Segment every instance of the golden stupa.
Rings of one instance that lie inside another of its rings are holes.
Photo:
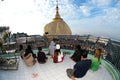
[[[47,35],[45,34],[50,35],[71,35],[72,33],[69,27],[65,22],[60,16],[58,10],[58,2],[57,0],[56,10],[56,14],[54,19],[53,17],[53,21],[45,25],[44,30],[44,35]]]

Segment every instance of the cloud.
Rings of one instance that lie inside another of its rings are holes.
[[[47,23],[51,20],[48,18],[47,19],[43,12],[40,11],[36,9],[36,7],[33,1],[34,0],[5,0],[5,2],[0,5],[0,25],[3,26],[9,26],[11,31],[15,33],[16,32],[24,32],[30,34],[41,34],[42,36],[43,32],[43,29],[46,23]],[[43,1],[45,0],[41,0]]]
[[[55,0],[35,0],[34,2],[36,7],[39,12],[43,13],[44,16],[46,16],[46,18],[52,18],[53,14],[55,10],[55,3],[56,5]]]
[[[75,6],[76,5],[70,2],[72,1],[68,0],[58,0],[60,1],[59,4],[59,12],[62,18],[67,19],[78,19],[80,15],[79,12],[80,14],[80,10]]]
[[[120,20],[120,9],[116,8],[111,8],[107,9],[104,9],[104,10],[106,14],[104,17],[104,20],[107,20],[109,22],[115,22]]]
[[[117,0],[116,5],[120,10],[120,0]]]
[[[70,26],[73,33],[74,34],[81,34],[79,35],[89,34],[97,36],[103,36],[111,38],[115,38],[116,36],[116,39],[120,39],[119,38],[120,31],[119,33],[120,27],[119,28],[120,22],[115,23],[113,22],[109,22],[106,20],[104,20],[103,16],[95,16],[97,17],[89,18],[85,18],[78,20],[74,20],[68,21],[68,23]]]
[[[86,6],[80,6],[80,10],[81,9],[83,14],[86,16],[90,16],[90,8],[89,8]]]
[[[92,2],[93,4],[98,6],[101,7],[109,6],[111,4],[112,0],[92,0]]]
[[[19,13],[23,12],[21,13],[25,12],[32,11],[36,8],[35,7],[32,0],[6,0],[2,2],[0,6],[1,7],[1,11],[0,9],[1,13],[10,13],[11,14],[15,13]]]
[[[35,4],[38,10],[39,11],[45,14],[43,15],[47,17],[46,18],[52,19],[55,15],[56,11],[55,8],[56,10],[56,3],[57,5],[56,0],[35,0]],[[76,12],[77,9],[76,8],[69,0],[59,0],[58,4],[59,8],[59,12],[62,18],[68,19],[67,18],[71,19],[74,18],[77,13]],[[48,6],[45,6],[46,5]]]

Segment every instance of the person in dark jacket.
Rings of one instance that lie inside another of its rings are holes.
[[[23,59],[24,53],[23,45],[19,45],[19,52],[22,59]]]
[[[42,52],[42,48],[40,47],[38,47],[37,59],[39,63],[45,63],[46,62],[47,58],[44,52]]]
[[[87,54],[89,54],[85,52],[87,51],[83,50],[81,54],[81,61],[79,61],[74,65],[74,69],[68,69],[66,70],[68,77],[72,79],[73,80],[75,80],[75,78],[81,78],[86,75],[87,71],[91,68],[92,61],[89,59],[87,59]]]
[[[82,50],[80,45],[76,45],[75,47],[75,51],[73,55],[70,57],[73,61],[77,62],[81,60],[81,54]]]

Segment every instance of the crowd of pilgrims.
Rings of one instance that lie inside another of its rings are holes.
[[[75,80],[75,78],[82,78],[84,75],[85,77],[85,75],[90,68],[92,71],[96,71],[98,70],[101,63],[101,57],[102,49],[100,48],[96,48],[93,53],[94,55],[95,56],[91,59],[88,59],[87,54],[88,56],[89,51],[85,49],[81,48],[81,46],[79,45],[75,45],[74,52],[70,58],[72,60],[76,63],[73,68],[74,69],[67,69],[66,72],[67,76],[72,80]],[[27,66],[32,66],[37,62],[41,64],[43,64],[47,62],[48,58],[48,56],[51,56],[52,60],[53,58],[53,63],[60,63],[64,61],[64,58],[66,54],[64,53],[66,52],[62,52],[61,49],[60,44],[58,43],[53,42],[55,41],[51,41],[48,48],[48,52],[46,55],[45,51],[44,53],[41,46],[38,46],[37,49],[38,49],[37,54],[34,53],[31,47],[33,45],[27,45],[27,47],[28,48],[24,49],[22,44],[20,45],[19,46],[19,50],[18,50],[20,54],[21,58],[22,59],[24,60]]]

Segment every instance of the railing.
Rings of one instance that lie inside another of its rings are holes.
[[[116,67],[109,61],[105,59],[103,59],[102,58],[101,63],[108,71],[111,75],[113,79],[114,80],[120,80],[120,73]],[[90,53],[89,56],[90,58],[94,58],[93,57]]]
[[[104,67],[108,70],[111,75],[113,79],[114,80],[120,80],[120,74],[118,70],[111,62],[104,60],[102,60],[102,65],[104,65]]]

